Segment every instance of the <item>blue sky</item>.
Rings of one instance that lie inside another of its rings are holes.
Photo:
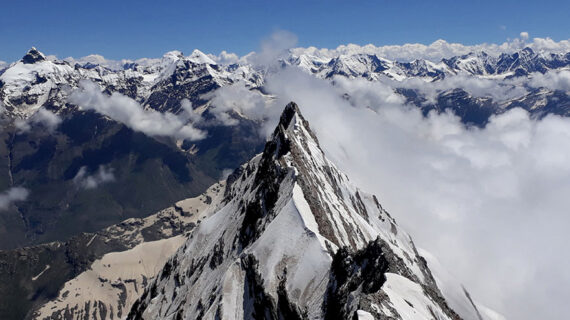
[[[54,54],[61,58],[69,56],[79,57],[94,53],[100,54],[109,59],[159,57],[165,52],[176,49],[188,54],[195,48],[216,54],[224,50],[242,55],[257,49],[261,39],[278,29],[291,31],[299,37],[299,45],[333,48],[346,43],[385,45],[416,42],[428,44],[438,39],[469,44],[488,42],[501,43],[508,39],[517,37],[521,31],[528,31],[531,37],[550,37],[557,41],[570,38],[570,1],[456,1],[295,1],[164,1],[148,0],[130,1],[114,0],[87,1],[35,0],[23,1],[3,0],[0,6],[0,60],[11,61],[19,59],[32,45],[47,54]]]

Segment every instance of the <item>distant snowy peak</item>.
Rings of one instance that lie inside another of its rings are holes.
[[[290,103],[285,109],[271,138],[265,146],[264,151],[230,175],[219,211],[203,222],[169,261],[135,304],[129,315],[130,319],[358,319],[382,318],[427,319],[456,319],[460,318],[446,303],[425,261],[418,253],[409,236],[381,206],[375,197],[361,191],[325,157],[316,137],[294,103]],[[477,314],[476,307],[470,306],[470,314]]]
[[[459,74],[466,74],[476,76],[521,76],[536,72],[544,73],[549,70],[554,70],[570,66],[570,53],[550,53],[544,52],[536,53],[531,48],[527,47],[523,49],[510,54],[504,53],[497,56],[492,56],[483,51],[475,52],[442,60],[436,63],[428,60],[416,59],[409,62],[403,62],[395,60],[390,60],[375,54],[355,52],[327,58],[313,55],[310,50],[305,53],[300,49],[291,50],[291,55],[285,60],[285,64],[293,65],[324,78],[330,78],[336,75],[351,77],[362,77],[374,80],[381,76],[385,76],[398,80],[409,78],[428,78],[432,80],[437,80],[447,76]]]
[[[32,64],[38,62],[45,61],[46,59],[45,55],[37,50],[35,47],[32,47],[21,60],[23,64]]]
[[[201,64],[209,64],[211,65],[218,64],[208,56],[196,48],[192,53],[188,58],[188,59]]]
[[[60,113],[76,109],[66,103],[68,94],[78,87],[81,80],[88,80],[97,84],[106,93],[116,92],[134,99],[145,108],[165,112],[179,113],[182,99],[188,99],[195,108],[207,106],[213,92],[219,88],[241,82],[249,89],[262,89],[268,77],[286,67],[294,66],[318,78],[332,80],[336,77],[359,78],[375,81],[391,79],[397,88],[397,82],[417,79],[427,82],[437,82],[457,75],[488,79],[505,79],[515,77],[526,77],[554,70],[568,70],[570,66],[570,53],[539,51],[527,48],[510,53],[492,55],[479,51],[435,62],[423,59],[417,59],[406,62],[387,59],[360,46],[336,55],[324,55],[312,49],[290,49],[288,55],[280,58],[279,63],[266,66],[248,64],[245,58],[238,63],[228,64],[219,63],[212,56],[195,49],[188,57],[179,51],[168,51],[162,58],[131,61],[111,62],[98,55],[89,56],[81,60],[48,58],[34,47],[19,61],[6,66],[0,73],[0,101],[5,111],[4,117],[29,118],[42,107]],[[555,107],[545,111],[563,115],[569,114],[566,107]],[[425,99],[416,92],[406,99]],[[490,113],[500,113],[503,109],[496,107]],[[524,105],[525,109],[533,111],[534,105]]]
[[[261,85],[261,77],[256,75],[254,70],[248,66],[221,66],[202,52],[196,50],[187,58],[179,51],[168,52],[161,59],[141,59],[136,62],[124,62],[118,70],[116,65],[107,61],[101,56],[93,55],[81,60],[74,60],[70,58],[63,60],[50,59],[33,47],[21,60],[6,67],[0,74],[0,99],[9,117],[24,118],[30,117],[42,107],[48,108],[57,113],[64,111],[68,94],[74,89],[78,88],[81,80],[89,80],[99,85],[101,90],[109,93],[116,92],[127,95],[143,105],[162,111],[177,112],[181,99],[186,98],[197,104],[203,103],[200,96],[218,88],[242,80],[250,87],[257,87]],[[164,97],[172,97],[171,101]]]

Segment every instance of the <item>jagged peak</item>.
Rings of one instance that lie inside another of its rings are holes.
[[[293,119],[295,115],[297,115],[301,118],[304,119],[297,104],[292,101],[286,105],[280,117],[280,118],[278,126],[282,126],[284,128],[288,128],[292,119]]]
[[[295,102],[291,101],[291,102],[287,104],[282,113],[280,117],[279,123],[275,131],[280,130],[280,129],[289,133],[290,134],[299,134],[303,131],[298,130],[301,125],[306,133],[314,140],[318,143],[317,138],[315,134],[311,129],[308,121],[303,116],[299,107]]]
[[[46,59],[45,55],[38,50],[34,47],[32,47],[24,56],[21,60],[24,64],[33,64],[37,62],[45,61]]]
[[[271,139],[273,143],[270,149],[277,148],[273,151],[278,158],[290,151],[292,143],[298,143],[301,141],[305,141],[308,139],[313,140],[316,145],[320,149],[317,137],[311,129],[307,120],[303,116],[298,105],[292,101],[286,105],[281,115],[278,123],[274,131]]]
[[[197,49],[196,48],[188,58],[193,61],[199,63],[211,64],[215,64],[217,63],[213,60],[207,55],[201,51]]]
[[[533,49],[527,46],[527,47],[524,48],[520,51],[523,53],[530,56],[530,55],[534,55],[535,53]]]
[[[178,60],[183,58],[183,54],[182,52],[177,50],[173,50],[165,53],[162,58],[164,60]]]

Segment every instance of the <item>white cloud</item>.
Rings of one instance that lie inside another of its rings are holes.
[[[108,68],[112,70],[122,70],[124,63],[134,62],[131,60],[115,60],[107,59],[103,56],[98,54],[92,54],[87,56],[76,59],[72,57],[68,57],[62,60],[67,62],[72,66],[76,64],[83,65],[90,63],[96,65],[100,65]],[[56,59],[54,56],[54,60]]]
[[[528,82],[530,86],[537,88],[547,88],[553,90],[570,91],[570,71],[566,70],[560,70],[562,71],[555,70],[551,70],[544,74],[538,73],[533,74],[531,78]]]
[[[204,98],[210,100],[212,107],[210,111],[219,121],[225,125],[235,125],[239,122],[228,113],[235,112],[248,119],[255,120],[264,120],[272,115],[275,116],[278,111],[274,108],[270,108],[264,97],[260,95],[258,91],[253,91],[246,87],[243,82],[238,82],[232,85],[222,87],[215,91],[204,96]]]
[[[209,55],[210,59],[211,58],[218,63],[221,64],[227,65],[237,63],[239,62],[240,58],[237,54],[233,53],[229,53],[224,50],[217,56],[213,55]]]
[[[222,170],[222,171],[221,179],[219,180],[224,180],[224,181],[233,173],[234,169],[228,168],[226,168]]]
[[[62,120],[59,116],[44,108],[40,108],[37,112],[33,114],[30,118],[26,119],[17,119],[13,122],[20,133],[27,132],[31,129],[31,124],[41,125],[45,128],[51,133],[58,127]]]
[[[297,43],[298,39],[296,35],[286,30],[277,30],[261,42],[260,52],[257,52],[249,56],[247,61],[255,65],[269,66],[270,65],[276,63],[279,58],[287,55],[289,49],[294,47]]]
[[[427,82],[421,79],[416,78],[406,79],[402,81],[396,81],[386,78],[379,80],[391,85],[392,87],[414,89],[423,95],[429,103],[435,103],[438,96],[443,92],[458,88],[462,89],[475,97],[486,97],[491,98],[498,103],[520,97],[528,93],[520,83],[524,81],[520,79],[511,80],[491,79],[481,78],[462,74],[447,77],[441,80],[431,82]]]
[[[59,116],[44,108],[40,108],[31,118],[31,121],[35,123],[43,124],[49,131],[54,131],[59,125],[62,121],[62,120]]]
[[[26,189],[21,187],[13,187],[1,193],[0,194],[0,211],[8,209],[14,202],[26,200],[30,192]]]
[[[529,33],[527,32],[522,32],[520,33],[520,37],[523,41],[527,41],[529,38]]]
[[[334,78],[335,87],[340,95],[347,93],[350,97],[350,101],[355,105],[363,107],[368,107],[377,110],[383,106],[389,105],[392,106],[396,105],[399,106],[405,104],[405,98],[395,92],[392,86],[390,80],[386,79],[386,81],[369,81],[363,78],[351,79],[345,77],[339,76]]]
[[[134,130],[142,132],[150,136],[170,136],[178,139],[199,140],[205,137],[205,132],[194,127],[189,121],[195,117],[192,111],[185,108],[183,113],[177,115],[167,112],[162,113],[155,110],[146,110],[136,101],[128,97],[118,93],[114,93],[110,96],[103,94],[97,85],[88,81],[82,81],[80,84],[80,89],[73,92],[69,98],[70,102],[88,110],[94,110],[114,120],[122,123]]]
[[[104,183],[115,181],[115,177],[113,173],[113,169],[102,165],[98,169],[96,172],[91,175],[89,175],[85,166],[81,167],[77,174],[73,179],[74,183],[84,189],[93,189]]]

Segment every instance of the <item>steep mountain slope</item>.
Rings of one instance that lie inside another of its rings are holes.
[[[294,103],[290,103],[284,110],[278,125],[263,152],[238,169],[228,178],[224,200],[220,205],[221,209],[194,230],[186,242],[166,264],[155,280],[150,283],[129,314],[129,319],[362,319],[382,318],[427,319],[460,319],[444,299],[424,259],[418,253],[411,239],[381,206],[376,198],[359,190],[325,157],[316,137]],[[479,314],[472,304],[470,314]]]
[[[216,183],[200,196],[181,201],[146,218],[132,218],[94,233],[84,233],[74,237],[65,242],[55,242],[7,251],[0,251],[0,303],[0,319],[42,319],[46,318],[69,319],[89,318],[94,319],[116,319],[126,315],[133,301],[137,299],[148,281],[161,269],[166,261],[184,241],[188,233],[215,209],[215,204],[223,197],[224,183]]]

